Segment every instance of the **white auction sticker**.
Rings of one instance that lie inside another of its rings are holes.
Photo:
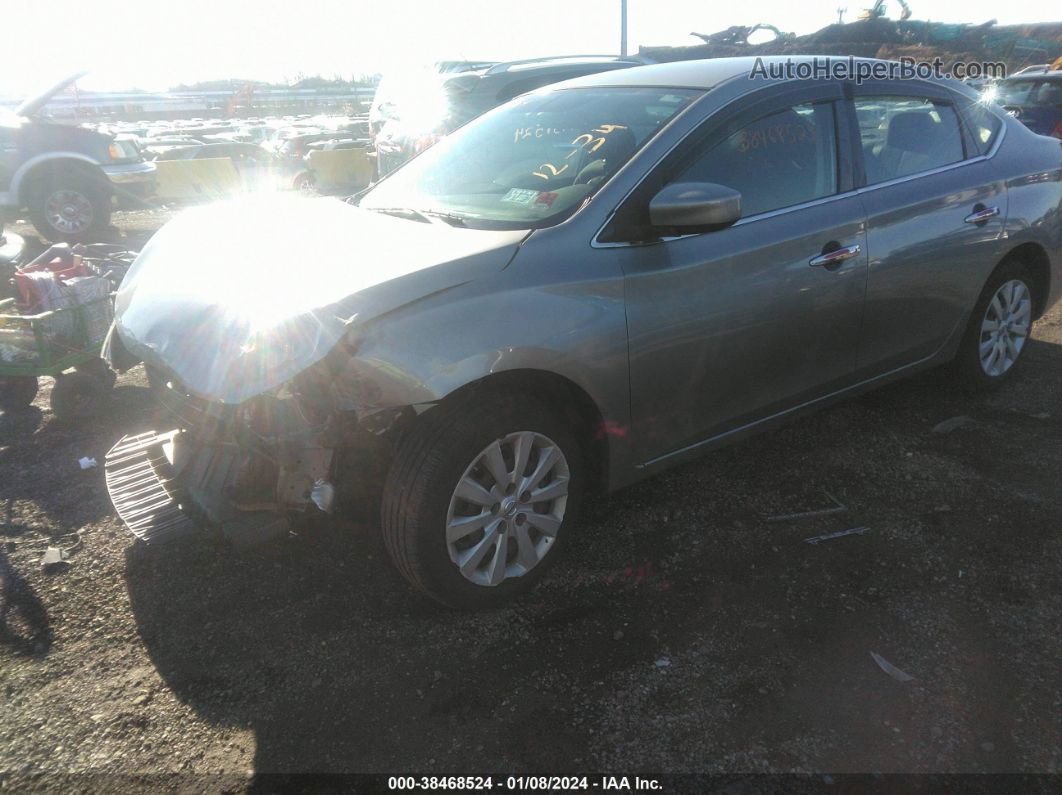
[[[525,205],[529,205],[533,203],[539,195],[539,191],[528,189],[511,188],[502,198],[501,201]]]

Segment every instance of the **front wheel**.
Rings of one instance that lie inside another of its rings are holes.
[[[583,456],[575,434],[537,399],[512,395],[491,395],[483,403],[439,407],[423,417],[424,424],[414,429],[399,448],[385,483],[382,505],[382,528],[387,549],[400,571],[414,586],[446,605],[463,608],[491,607],[531,588],[557,558],[561,543],[575,521],[583,488]]]
[[[304,194],[311,194],[315,192],[316,186],[316,176],[311,172],[305,171],[297,174],[292,183],[293,189]]]
[[[1034,309],[1034,281],[1024,263],[1015,258],[1004,262],[990,277],[973,311],[955,362],[955,368],[964,382],[973,387],[992,388],[1001,384],[1012,375],[1023,354],[1031,335]]]
[[[101,181],[105,178],[94,179],[91,175],[77,172],[49,174],[31,191],[30,204],[30,217],[37,231],[47,239],[52,241],[83,242],[109,225],[111,213],[111,195]]]

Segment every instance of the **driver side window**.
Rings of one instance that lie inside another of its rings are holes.
[[[833,195],[838,191],[837,153],[833,102],[799,104],[770,114],[751,122],[735,123],[709,141],[706,148],[694,154],[671,182],[711,182],[733,188],[741,193],[742,216],[746,217]]]

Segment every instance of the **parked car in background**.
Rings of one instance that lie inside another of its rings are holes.
[[[750,75],[755,59],[734,57],[613,70],[520,97],[466,125],[351,202],[289,198],[187,210],[157,233],[122,282],[107,355],[122,370],[143,359],[174,424],[123,439],[107,456],[106,475],[112,501],[132,531],[147,542],[194,532],[197,523],[232,540],[251,541],[283,531],[299,511],[333,510],[334,501],[366,489],[376,471],[384,473],[380,527],[394,564],[415,587],[450,606],[490,606],[533,585],[572,535],[584,495],[622,487],[809,410],[915,372],[950,363],[955,379],[976,387],[996,388],[1020,367],[1034,321],[1062,296],[1062,159],[1057,142],[1035,134],[955,80],[776,80]]]
[[[168,148],[157,155],[156,162],[190,160],[226,159],[231,162],[240,178],[242,189],[250,191],[269,189],[307,189],[313,185],[314,179],[302,160],[280,157],[255,144],[232,142],[216,142]]]
[[[80,78],[80,73],[61,82],[42,94],[26,101],[12,115],[0,116],[0,209],[13,213],[26,210],[37,231],[49,241],[84,241],[108,226],[115,196],[129,204],[141,201],[154,194],[156,183],[155,166],[145,160],[132,136],[117,137],[76,126],[49,121],[43,113],[48,100]]]
[[[241,127],[237,130],[236,135],[238,139],[244,142],[257,144],[261,145],[265,143],[273,132],[273,128],[264,124],[250,125]]]
[[[1041,74],[1008,78],[998,82],[990,94],[993,99],[1034,132],[1062,139],[1062,72],[1048,72]]]
[[[1049,71],[1051,64],[1038,64],[1024,67],[1016,72],[1011,76],[1016,76],[1045,73]]]
[[[139,146],[146,159],[155,160],[163,153],[175,148],[192,147],[201,145],[205,142],[191,137],[151,137],[140,139]]]
[[[385,77],[372,105],[375,112],[370,118],[376,152],[378,177],[384,176],[462,124],[519,95],[550,84],[587,75],[644,65],[647,61],[638,57],[602,56],[562,56],[483,65],[475,63],[461,71],[423,71],[418,73]]]
[[[289,159],[300,159],[306,155],[309,150],[309,145],[314,143],[338,139],[344,137],[330,131],[315,131],[295,135],[286,138],[277,146],[275,152],[278,157]]]

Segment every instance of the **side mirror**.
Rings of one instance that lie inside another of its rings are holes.
[[[668,184],[654,196],[649,205],[650,222],[655,227],[670,227],[686,232],[710,231],[731,225],[741,217],[741,194],[734,189],[714,183],[688,182]]]

